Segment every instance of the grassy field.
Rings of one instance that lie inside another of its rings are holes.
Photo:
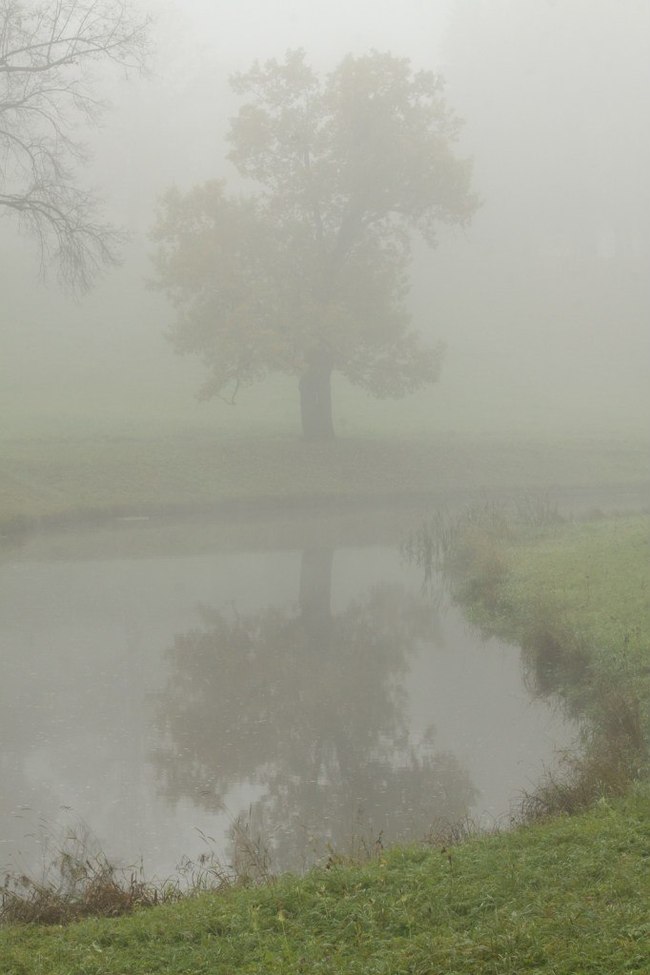
[[[650,702],[650,686],[647,682],[650,648],[648,644],[650,633],[650,519],[639,517],[597,520],[582,524],[563,525],[537,539],[533,559],[522,546],[511,549],[510,578],[503,589],[506,609],[512,618],[526,619],[539,614],[540,606],[547,612],[553,607],[553,616],[566,629],[578,634],[584,645],[591,649],[598,672],[631,674],[637,682],[643,679],[644,697]]]
[[[467,607],[468,614],[482,627],[519,643],[542,671],[541,677],[551,681],[553,667],[562,668],[579,658],[583,659],[594,682],[613,685],[629,684],[644,703],[646,718],[650,716],[650,515],[641,515],[598,518],[583,522],[560,522],[539,527],[517,527],[501,521],[498,509],[485,508],[486,515],[461,528],[460,541],[452,554],[457,598]],[[557,677],[566,692],[570,691],[567,671]],[[578,674],[576,682],[584,694],[585,674]]]
[[[609,715],[603,701],[637,702],[637,764],[620,780],[591,769],[590,789],[579,814],[546,816],[502,835],[472,837],[452,846],[444,840],[417,848],[380,851],[366,864],[332,863],[301,878],[283,877],[261,888],[232,889],[150,909],[123,918],[86,920],[66,927],[12,926],[0,929],[0,970],[7,975],[163,975],[198,973],[422,973],[517,975],[524,972],[569,975],[650,972],[650,931],[646,909],[650,895],[650,788],[647,782],[647,743],[650,695],[650,516],[631,516],[580,523],[553,523],[551,511],[538,508],[539,524],[514,525],[488,505],[479,517],[468,516],[455,551],[455,595],[469,607],[477,624],[521,641],[534,674],[547,682],[538,688],[595,722]],[[616,753],[616,727],[600,729]],[[581,654],[580,683],[573,682],[575,656]]]
[[[337,377],[334,383],[335,425],[340,438],[333,443],[307,444],[300,439],[297,382],[281,375],[242,392],[234,408],[220,401],[196,402],[195,393],[203,376],[200,364],[174,356],[161,339],[130,336],[122,322],[122,340],[116,344],[103,330],[80,328],[41,349],[36,331],[31,345],[17,333],[0,368],[0,526],[71,514],[136,513],[221,504],[224,500],[294,502],[306,499],[386,499],[398,496],[476,496],[478,492],[641,487],[650,486],[650,447],[646,417],[633,401],[623,411],[620,402],[607,403],[602,395],[581,398],[568,385],[562,397],[550,378],[540,383],[537,398],[526,395],[526,372],[494,378],[495,362],[449,353],[442,382],[400,401],[377,401]]]
[[[643,443],[575,441],[557,442],[459,438],[342,438],[330,443],[306,443],[295,437],[266,436],[214,437],[196,433],[184,436],[114,438],[21,439],[0,441],[0,525],[72,513],[137,512],[217,505],[227,500],[292,502],[308,499],[387,499],[398,496],[464,497],[484,492],[506,492],[570,490],[588,493],[592,488],[640,491],[650,483],[650,452]]]
[[[583,521],[564,521],[551,509],[540,508],[541,525],[526,524],[536,513],[523,512],[523,525],[509,520],[507,510],[487,504],[475,519],[460,519],[460,543],[450,558],[462,567],[460,596],[470,601],[470,614],[485,625],[506,629],[517,638],[522,638],[527,627],[540,608],[552,608],[554,617],[561,617],[566,628],[579,633],[590,646],[607,648],[608,655],[617,646],[630,652],[633,644],[650,633],[650,517],[639,514],[609,518],[599,516]]]

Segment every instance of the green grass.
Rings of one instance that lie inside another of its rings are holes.
[[[277,436],[214,437],[195,432],[184,436],[76,438],[53,440],[28,439],[0,441],[0,524],[77,512],[142,511],[217,504],[229,499],[291,501],[319,498],[340,499],[387,499],[393,497],[468,495],[482,491],[493,492],[540,491],[567,488],[587,492],[593,487],[640,489],[650,480],[648,453],[643,444],[596,443],[588,441],[558,443],[440,438],[436,439],[343,438],[330,443],[306,443],[295,437]]]
[[[509,605],[525,616],[537,602],[547,602],[561,609],[565,625],[582,636],[583,641],[598,655],[598,668],[610,668],[614,663],[627,667],[640,678],[647,669],[650,655],[650,518],[637,516],[565,525],[545,533],[535,541],[534,547],[514,546],[509,550],[510,570],[504,596]]]
[[[559,668],[578,652],[585,659],[594,683],[631,686],[650,716],[650,660],[650,516],[635,515],[533,528],[474,527],[470,538],[466,533],[462,567],[456,576],[456,592],[474,620],[487,629],[522,644],[523,648],[539,655],[542,666],[551,651]],[[577,674],[578,691],[584,690],[585,675]],[[566,671],[559,682],[568,693]]]
[[[0,930],[0,969],[4,975],[180,975],[254,973],[351,973],[395,975],[413,973],[520,975],[525,972],[567,975],[650,971],[650,928],[646,909],[650,892],[650,793],[640,789],[623,801],[600,804],[583,816],[555,820],[502,835],[473,839],[449,850],[430,848],[394,850],[365,865],[315,870],[303,879],[286,877],[269,886],[208,895],[114,920],[89,920],[65,928],[17,927]]]
[[[473,600],[470,610],[476,619],[495,626],[500,623],[519,637],[540,606],[553,606],[555,616],[561,613],[564,624],[593,648],[604,648],[609,656],[616,648],[639,660],[648,649],[647,643],[650,632],[650,517],[644,514],[622,515],[607,518],[593,517],[585,521],[559,521],[539,527],[518,525],[490,514],[492,525],[479,517],[470,532],[462,528],[464,535],[460,581],[465,587],[475,574],[486,572],[485,583],[490,582],[487,566],[482,563],[488,552],[500,565],[495,605],[485,604],[479,599]]]

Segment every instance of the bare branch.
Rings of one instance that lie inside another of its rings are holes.
[[[42,266],[54,259],[63,280],[74,288],[87,288],[102,267],[116,262],[116,247],[122,235],[96,218],[97,199],[75,186],[75,164],[87,158],[86,146],[73,135],[80,117],[92,125],[98,121],[107,105],[94,94],[93,66],[109,61],[129,70],[144,70],[148,47],[149,19],[134,17],[125,0],[47,0],[39,6],[20,0],[0,0],[0,215],[16,215],[21,227],[31,233],[39,245]]]

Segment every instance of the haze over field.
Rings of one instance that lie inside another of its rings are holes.
[[[30,240],[16,237],[15,225],[7,218],[0,223],[3,307],[0,386],[3,437],[96,432],[119,435],[161,429],[247,430],[253,422],[279,432],[298,432],[293,383],[274,379],[268,389],[244,390],[235,409],[216,401],[198,404],[194,396],[203,374],[197,361],[175,357],[163,334],[174,314],[162,297],[145,288],[157,197],[173,184],[184,191],[207,178],[227,178],[234,188],[241,183],[225,157],[228,120],[239,104],[227,85],[232,71],[246,70],[255,58],[283,57],[288,48],[303,47],[314,67],[328,72],[349,52],[387,51],[445,75],[447,102],[465,120],[460,151],[474,158],[474,186],[483,204],[466,230],[442,229],[436,250],[416,249],[409,302],[416,326],[448,347],[439,383],[405,400],[374,402],[344,387],[335,403],[338,433],[492,433],[647,436],[650,411],[649,138],[644,120],[650,109],[650,9],[645,2],[510,0],[385,3],[213,3],[193,1],[152,3],[154,51],[150,75],[126,80],[108,72],[102,88],[113,104],[100,131],[87,133],[95,157],[87,179],[102,190],[109,216],[131,233],[121,268],[109,272],[93,292],[76,300],[58,291],[53,273],[45,284],[37,281],[38,257]]]
[[[650,132],[650,6],[646,0],[307,0],[0,0],[0,645],[2,652],[0,859],[4,881],[0,923],[12,916],[12,884],[22,905],[39,862],[69,903],[87,908],[101,849],[114,894],[112,864],[130,864],[131,890],[150,874],[193,885],[306,868],[349,848],[375,855],[395,843],[465,835],[468,823],[499,825],[621,794],[647,765],[647,559],[650,470]],[[489,903],[476,909],[518,926],[522,916]],[[616,951],[626,922],[613,927],[611,897],[602,897]],[[400,896],[394,929],[400,942],[409,908]],[[454,915],[444,880],[442,923]],[[543,945],[553,942],[542,897]],[[182,933],[188,952],[208,944]]]

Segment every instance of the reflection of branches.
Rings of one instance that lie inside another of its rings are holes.
[[[272,850],[274,863],[284,869],[301,870],[316,856],[330,849],[343,853],[358,846],[370,847],[380,836],[383,840],[420,840],[434,821],[455,822],[465,818],[477,793],[453,756],[447,753],[435,753],[429,742],[410,743],[390,753],[389,743],[384,743],[384,751],[364,763],[346,768],[347,776],[340,772],[327,779],[303,779],[280,768],[268,780],[266,794],[250,808],[248,828],[250,836],[258,842],[260,837]],[[234,833],[230,845],[236,849]]]
[[[206,768],[217,774],[221,790],[227,789],[242,778],[242,770],[256,770],[256,778],[269,775],[281,756],[292,765],[295,750],[306,760],[304,731],[309,730],[310,756],[307,766],[315,775],[339,762],[348,763],[344,741],[363,742],[369,733],[395,742],[404,733],[400,722],[402,694],[395,681],[405,670],[404,641],[412,642],[413,621],[392,614],[399,593],[380,587],[365,604],[352,605],[342,614],[331,619],[330,645],[327,653],[322,642],[314,643],[315,632],[323,635],[322,628],[314,628],[314,616],[290,615],[273,608],[254,615],[229,619],[214,610],[202,609],[205,627],[178,636],[170,653],[173,671],[160,716],[162,725],[174,741],[183,742],[183,751],[190,749],[197,764],[171,764],[165,777],[168,792],[188,794],[197,786],[196,775]]]
[[[203,609],[204,626],[178,636],[169,652],[172,668],[168,686],[159,699],[158,720],[165,742],[155,757],[163,790],[171,799],[187,796],[217,810],[226,792],[243,780],[260,787],[262,794],[250,812],[255,828],[263,821],[282,865],[300,866],[304,830],[312,829],[342,846],[360,815],[370,830],[397,836],[433,816],[456,818],[466,814],[474,790],[451,756],[434,754],[430,741],[414,744],[409,736],[405,694],[399,682],[408,668],[408,657],[420,640],[431,638],[434,621],[426,604],[405,594],[400,587],[381,585],[337,615],[329,613],[329,575],[332,553],[316,552],[304,555],[299,607],[293,614],[272,608],[250,616],[227,617],[213,610]]]

